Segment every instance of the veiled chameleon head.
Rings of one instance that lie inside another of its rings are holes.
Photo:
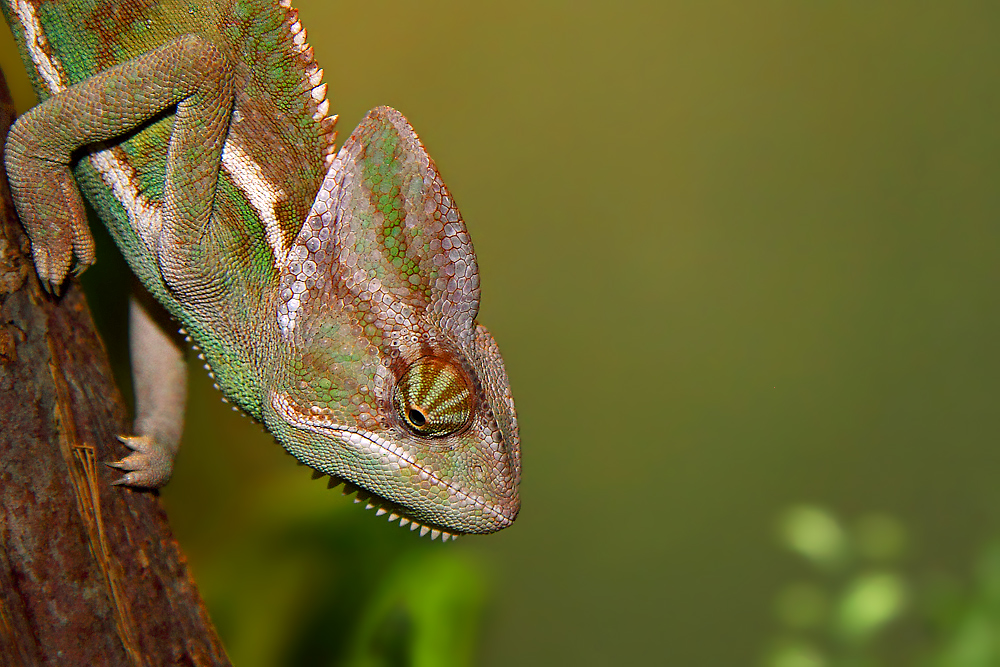
[[[516,414],[501,356],[491,334],[476,322],[480,292],[476,258],[466,227],[435,167],[407,121],[394,109],[379,107],[368,114],[337,155],[283,269],[277,312],[281,360],[265,401],[265,422],[291,454],[316,470],[351,482],[376,496],[380,504],[419,523],[448,532],[491,532],[511,525],[519,510],[520,454]]]

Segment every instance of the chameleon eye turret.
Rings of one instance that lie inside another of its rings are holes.
[[[446,361],[432,357],[423,357],[409,366],[398,383],[394,395],[395,408],[405,424],[417,435],[440,438],[457,432],[468,424],[473,408],[472,393],[468,381],[460,369]]]

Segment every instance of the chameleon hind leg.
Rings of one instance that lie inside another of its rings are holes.
[[[182,434],[186,392],[187,370],[181,343],[168,333],[174,328],[164,310],[148,298],[145,302],[133,295],[130,301],[129,326],[131,361],[135,396],[136,414],[133,436],[122,436],[118,438],[133,452],[119,461],[107,464],[126,472],[115,484],[137,487],[159,488],[169,481]]]
[[[5,161],[14,201],[31,241],[33,258],[41,281],[51,291],[58,289],[75,261],[79,272],[94,262],[94,243],[88,229],[82,199],[70,170],[72,152],[81,147],[115,139],[153,119],[156,115],[176,105],[176,114],[167,152],[162,208],[162,224],[155,252],[162,277],[172,291],[190,291],[203,267],[192,266],[191,251],[202,239],[210,221],[221,158],[233,102],[234,77],[231,62],[214,44],[196,35],[185,35],[140,57],[115,66],[62,91],[26,113],[12,126],[7,143]]]

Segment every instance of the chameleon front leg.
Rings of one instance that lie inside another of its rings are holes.
[[[193,299],[211,302],[214,294],[204,276],[205,264],[191,261],[210,223],[221,157],[233,104],[234,71],[228,58],[214,44],[196,35],[185,35],[147,54],[100,73],[56,94],[21,117],[10,131],[6,149],[6,165],[14,200],[31,241],[36,270],[48,290],[56,290],[70,269],[75,255],[79,271],[94,262],[94,248],[80,194],[70,170],[71,154],[79,147],[120,137],[176,104],[176,114],[167,154],[162,206],[163,222],[155,251],[163,280],[180,297],[193,292]]]
[[[107,464],[127,472],[115,484],[139,487],[159,488],[169,481],[182,434],[186,392],[187,371],[182,347],[151,314],[148,306],[133,296],[130,301],[129,327],[131,360],[136,409],[134,436],[120,436],[121,441],[134,452],[117,462]]]

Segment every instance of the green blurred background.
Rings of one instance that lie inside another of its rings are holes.
[[[1000,556],[989,546],[1000,534],[1000,226],[1000,6],[994,3],[806,0],[660,2],[383,0],[379,2],[294,0],[326,76],[343,139],[368,108],[385,103],[399,108],[417,129],[457,198],[476,244],[484,292],[480,318],[500,341],[520,415],[524,460],[521,517],[508,531],[441,545],[391,525],[314,481],[260,429],[223,406],[203,372],[195,371],[188,426],[173,480],[163,493],[171,521],[236,665],[463,665],[641,664],[812,667],[827,665],[1000,665]],[[118,368],[127,362],[120,321],[124,308],[120,262],[105,244],[85,281]],[[22,112],[33,100],[6,34],[1,61]]]

